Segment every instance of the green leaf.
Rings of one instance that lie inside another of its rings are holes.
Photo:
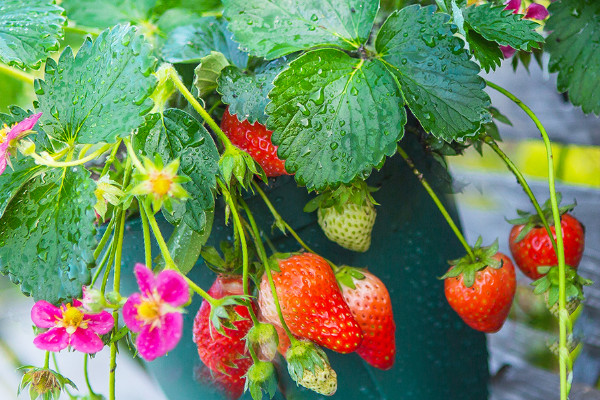
[[[94,194],[95,185],[88,171],[81,167],[63,169],[53,169],[38,176],[26,184],[7,208],[0,222],[0,273],[9,275],[12,281],[21,284],[21,289],[25,294],[32,295],[35,300],[43,299],[55,304],[81,296],[82,285],[88,284],[90,279],[90,267],[94,264],[93,254],[96,230],[94,226],[95,217],[94,208],[96,201]]]
[[[485,82],[478,74],[480,70],[478,65],[471,61],[469,55],[463,48],[463,40],[453,36],[454,31],[448,22],[450,17],[442,13],[435,13],[435,6],[423,7],[413,5],[391,14],[382,27],[376,39],[376,48],[380,56],[396,77],[409,107],[426,131],[447,141],[455,140],[474,135],[479,130],[482,123],[489,122],[490,116],[487,109],[490,104],[490,99],[484,91]]]
[[[560,92],[568,91],[569,100],[576,106],[581,106],[585,113],[594,113],[600,116],[600,92],[598,85],[600,74],[600,3],[596,1],[574,0],[567,1],[559,0],[548,6],[551,15],[546,25],[547,31],[551,32],[546,42],[546,50],[550,53],[549,72],[558,72],[557,86]]]
[[[162,34],[161,36],[167,37],[169,33],[178,27],[193,24],[204,18],[202,16],[194,12],[184,9],[176,8],[174,9],[170,9],[163,13],[158,19],[155,24]],[[157,11],[155,7],[155,13]]]
[[[231,33],[227,30],[226,21],[221,18],[207,17],[198,20],[192,24],[178,27],[170,32],[162,48],[161,53],[164,59],[172,63],[195,63],[200,61],[203,57],[207,56],[213,51],[221,52],[231,64],[237,65],[241,68],[245,68],[248,60],[248,55],[244,52],[238,49],[238,44],[231,40]]]
[[[194,85],[198,91],[198,97],[202,98],[206,95],[217,89],[217,80],[223,69],[230,64],[222,53],[211,51],[211,54],[201,59],[200,63],[194,70]]]
[[[64,10],[56,5],[50,0],[31,0],[26,2],[18,0],[0,0],[0,61],[10,65],[16,65],[22,68],[26,67],[35,69],[39,68],[41,64],[48,56],[49,52],[59,50],[59,41],[62,37],[62,28],[65,23],[65,19],[63,15]]]
[[[469,43],[472,52],[482,68],[489,72],[496,69],[496,67],[500,66],[503,59],[503,54],[499,46],[496,42],[490,41],[485,38],[473,30],[468,30],[466,38]]]
[[[266,124],[267,116],[265,113],[265,109],[269,101],[268,94],[273,87],[274,78],[287,66],[290,60],[284,57],[268,63],[256,69],[254,72],[244,71],[234,66],[230,66],[224,69],[218,79],[218,91],[222,96],[223,103],[228,104],[230,114],[236,114],[240,121],[248,120],[251,124],[257,121],[262,124]]]
[[[142,36],[138,35],[135,28],[128,26],[117,26],[103,32],[93,43],[88,37],[74,58],[70,46],[61,54],[58,64],[53,60],[48,60],[45,71],[45,81],[37,80],[35,84],[38,100],[36,106],[37,111],[43,112],[40,122],[48,134],[55,139],[69,143],[87,143],[92,144],[101,142],[114,143],[117,137],[125,137],[134,129],[143,123],[145,114],[152,108],[153,102],[149,98],[158,82],[151,74],[154,70],[156,61],[151,55],[151,48]]]
[[[268,128],[274,131],[272,138],[274,144],[279,146],[278,155],[286,161],[286,168],[300,184],[319,191],[343,183],[348,183],[357,177],[365,178],[374,166],[379,165],[386,157],[395,153],[397,141],[403,136],[403,129],[406,119],[402,96],[393,78],[379,60],[362,60],[353,58],[340,50],[324,49],[309,52],[291,62],[289,68],[279,74],[269,95],[271,102],[267,105]]]
[[[46,167],[36,165],[33,159],[29,158],[20,159],[12,162],[14,170],[9,166],[6,169],[2,175],[0,175],[0,217],[1,219],[8,205],[26,183],[42,172]]]
[[[535,48],[539,48],[544,39],[540,34],[534,31],[541,26],[533,20],[523,19],[522,15],[513,13],[513,10],[505,10],[505,5],[494,6],[493,4],[487,3],[479,6],[471,6],[466,9],[465,16],[465,20],[471,29],[483,36],[487,40],[496,42],[501,45],[510,46],[516,49],[521,50],[529,51]]]
[[[354,50],[367,41],[379,6],[379,1],[375,0],[233,0],[224,0],[224,15],[230,22],[229,29],[234,33],[234,38],[245,49],[253,55],[274,59],[301,50],[306,50],[318,45],[334,45],[346,50]]]
[[[137,23],[148,20],[157,0],[63,0],[61,4],[66,10],[69,19],[75,21],[80,25],[102,29],[110,27],[117,24],[126,23]]]
[[[168,109],[162,114],[152,114],[147,116],[145,124],[139,128],[134,137],[133,143],[135,150],[149,157],[158,154],[162,157],[163,162],[167,164],[176,158],[180,158],[179,175],[188,177],[192,180],[182,185],[191,197],[184,202],[173,204],[174,213],[164,215],[173,225],[181,220],[198,233],[203,234],[207,223],[207,211],[214,209],[214,191],[216,187],[216,178],[219,156],[216,146],[208,131],[191,116],[182,110],[174,109]]]

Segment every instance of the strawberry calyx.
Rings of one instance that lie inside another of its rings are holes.
[[[356,284],[355,286],[354,280],[361,280],[365,279],[365,275],[361,271],[364,269],[343,265],[336,271],[335,275],[339,285],[348,287],[352,289],[356,289]]]
[[[272,363],[263,361],[258,361],[251,366],[245,376],[246,378],[244,391],[249,390],[253,399],[263,399],[263,391],[268,394],[270,399],[274,396],[277,389],[277,380],[274,367]]]
[[[524,226],[515,240],[516,244],[523,239],[535,228],[540,228],[544,226],[540,217],[537,213],[531,213],[520,209],[516,210],[519,217],[512,219],[506,219],[506,221],[513,225],[524,225]],[[554,226],[554,219],[550,199],[548,199],[541,208],[544,216],[550,226]],[[561,216],[568,212],[572,211],[577,205],[576,201],[572,202],[574,203],[559,207],[559,213]],[[557,204],[560,204],[562,200],[562,195],[559,191],[557,194]]]
[[[242,275],[242,253],[240,247],[236,248],[231,242],[226,241],[222,241],[219,246],[223,257],[215,247],[211,246],[204,246],[201,251],[201,256],[209,269],[218,274],[225,275]],[[249,254],[249,259],[252,259],[254,253]],[[248,251],[252,252],[252,247],[248,247]]]
[[[305,340],[299,340],[292,344],[288,350],[285,356],[288,363],[288,369],[291,377],[296,381],[302,378],[304,371],[308,370],[314,373],[316,367],[323,368],[328,361],[327,356],[323,350],[312,342]]]
[[[370,194],[378,190],[378,188],[370,187],[363,181],[356,181],[349,185],[341,185],[335,189],[328,189],[318,195],[307,203],[304,208],[304,212],[310,213],[319,209],[334,207],[338,213],[343,213],[343,206],[349,203],[359,206],[370,205],[379,205]]]
[[[468,254],[461,258],[447,262],[453,267],[439,279],[443,280],[444,279],[456,277],[462,274],[463,282],[466,287],[471,287],[475,282],[477,272],[489,267],[496,269],[502,268],[503,262],[495,258],[492,257],[498,253],[499,246],[497,238],[490,246],[481,247],[482,239],[483,238],[479,237],[472,249],[474,259]]]
[[[263,182],[267,183],[267,178],[265,173],[261,166],[246,152],[232,145],[227,145],[218,163],[221,176],[227,187],[230,188],[234,177],[245,190],[249,187],[254,176],[258,175]]]
[[[230,295],[219,299],[214,299],[210,300],[211,308],[209,319],[215,329],[222,335],[227,336],[224,327],[233,330],[239,329],[234,324],[235,322],[248,319],[238,313],[235,308],[238,306],[251,307],[251,300],[250,296],[242,295]]]
[[[537,271],[546,275],[530,284],[535,287],[534,294],[541,295],[547,292],[547,304],[549,308],[558,303],[559,297],[559,268],[555,266],[540,266]],[[566,297],[567,301],[584,301],[583,286],[591,285],[593,281],[583,278],[578,274],[576,269],[570,266],[566,266],[565,276],[566,290]]]

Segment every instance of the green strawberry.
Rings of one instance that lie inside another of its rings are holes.
[[[321,194],[307,204],[304,210],[308,212],[318,209],[318,222],[328,239],[347,249],[363,253],[369,249],[371,241],[371,233],[376,219],[375,202],[370,193],[374,190],[362,182],[349,186],[341,186],[333,191],[327,191]]]
[[[346,203],[342,208],[342,213],[338,212],[334,207],[326,208],[319,208],[318,213],[318,222],[328,239],[347,249],[359,252],[364,252],[369,249],[371,242],[371,233],[375,222],[376,214],[375,207],[371,204],[366,204],[362,206],[350,203]]]

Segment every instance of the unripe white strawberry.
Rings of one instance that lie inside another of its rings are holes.
[[[305,387],[325,396],[331,396],[337,391],[337,374],[331,367],[327,357],[323,350],[309,341],[298,341],[290,347],[285,356],[288,363],[288,370],[293,380],[299,385]]]
[[[362,205],[358,205],[351,202],[348,202],[339,207],[318,208],[318,223],[329,240],[333,241],[345,248],[353,251],[364,252],[369,249],[371,242],[371,235],[376,217],[376,211],[374,206],[371,202],[366,202]]]

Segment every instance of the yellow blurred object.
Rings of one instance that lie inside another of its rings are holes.
[[[569,145],[564,148],[561,154],[561,158],[558,164],[558,178],[563,181],[575,184],[579,184],[600,187],[600,147],[583,146]]]
[[[546,149],[542,140],[531,140],[518,143],[515,150],[515,153],[508,155],[524,174],[535,177],[544,178],[548,177],[548,164],[546,154]],[[562,147],[557,144],[552,144],[552,151],[554,159],[554,167],[555,173],[558,169],[558,166],[562,151]]]
[[[596,187],[600,187],[600,146],[585,146],[552,144],[555,170],[557,179],[566,184],[581,185]],[[497,143],[500,147],[526,176],[542,179],[547,179],[548,166],[544,143],[540,140],[529,140],[520,142],[510,141]],[[500,158],[488,148],[484,147],[484,156],[480,156],[473,148],[468,149],[463,156],[447,157],[447,161],[454,168],[472,171],[510,173]]]

